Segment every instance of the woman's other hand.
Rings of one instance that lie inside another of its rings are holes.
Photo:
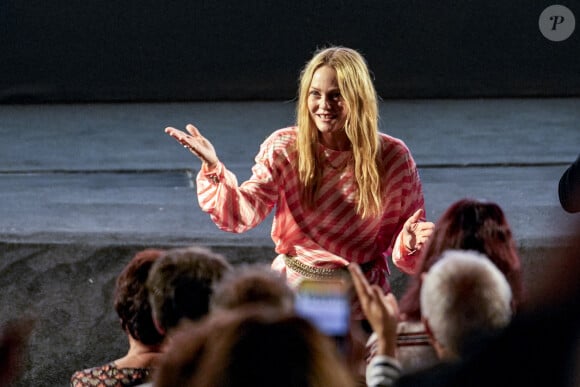
[[[427,242],[433,231],[434,227],[434,223],[420,220],[423,210],[419,208],[405,223],[403,229],[403,243],[405,248],[409,251],[413,252],[420,251]]]

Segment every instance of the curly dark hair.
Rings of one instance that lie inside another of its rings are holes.
[[[126,266],[117,278],[114,296],[114,307],[120,319],[122,329],[127,332],[135,339],[146,345],[157,345],[161,343],[164,337],[156,328],[153,319],[151,306],[149,302],[148,291],[146,287],[146,283],[149,272],[155,261],[166,252],[165,250],[157,249],[146,249],[137,253]]]

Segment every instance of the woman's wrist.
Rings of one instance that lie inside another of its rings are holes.
[[[377,347],[377,354],[380,355],[384,355],[396,358],[396,338],[386,338],[378,336]]]
[[[212,163],[206,162],[208,161],[203,161],[202,165],[202,169],[205,171],[211,171],[215,169],[219,163],[219,160]]]

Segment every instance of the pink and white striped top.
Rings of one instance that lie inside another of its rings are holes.
[[[338,151],[327,148],[320,144],[318,148],[325,161],[323,174],[324,178],[314,211],[303,207],[299,199],[299,180],[296,167],[297,153],[294,147],[297,135],[297,127],[288,127],[274,132],[263,142],[255,159],[251,178],[238,186],[237,177],[220,162],[213,170],[202,169],[197,177],[197,188],[198,200],[202,210],[210,214],[212,220],[222,230],[235,233],[241,233],[259,225],[275,207],[275,213],[271,233],[277,254],[289,254],[307,265],[326,268],[344,267],[350,262],[365,263],[376,260],[375,269],[366,272],[368,279],[388,291],[390,287],[386,278],[388,267],[386,258],[392,254],[394,264],[405,272],[412,273],[416,264],[416,256],[406,254],[405,249],[399,249],[398,237],[405,222],[418,208],[424,209],[424,201],[420,179],[415,163],[406,145],[400,140],[382,133],[380,135],[382,160],[386,171],[382,181],[386,185],[383,216],[363,220],[355,211],[356,188],[351,167],[344,167],[352,157],[352,151]],[[279,257],[274,260],[272,267],[280,271],[286,271],[283,258]],[[298,274],[292,271],[294,278],[289,278],[291,284],[296,282]]]

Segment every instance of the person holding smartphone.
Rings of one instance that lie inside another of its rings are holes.
[[[391,256],[394,264],[404,272],[412,273],[416,270],[418,253],[432,233],[433,223],[425,221],[424,200],[422,186],[414,159],[403,141],[380,132],[378,126],[378,99],[366,61],[360,53],[350,48],[334,46],[318,50],[302,70],[299,84],[295,126],[276,130],[261,144],[250,179],[239,185],[236,177],[219,159],[213,146],[194,125],[188,124],[185,131],[168,126],[165,131],[200,159],[203,165],[197,176],[197,195],[200,206],[222,230],[237,233],[244,232],[260,224],[275,207],[275,212],[271,235],[278,255],[272,264],[273,269],[285,274],[291,286],[297,286],[303,278],[328,279],[343,275],[349,262],[358,262],[370,282],[379,286],[386,292],[390,291],[387,257]]]

